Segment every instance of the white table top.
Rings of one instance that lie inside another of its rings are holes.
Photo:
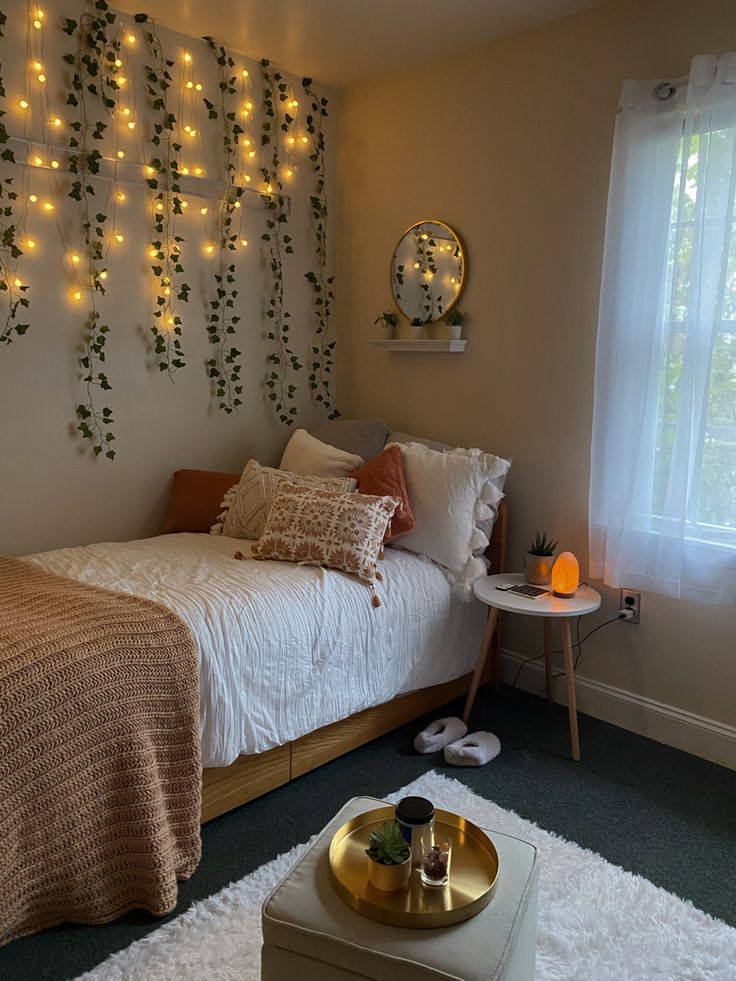
[[[601,606],[601,596],[589,586],[579,586],[575,596],[568,599],[556,597],[551,594],[534,599],[499,590],[495,586],[505,583],[524,584],[525,580],[524,575],[511,573],[485,577],[476,581],[473,588],[475,596],[480,600],[490,606],[504,611],[539,617],[561,618],[578,616],[593,612]]]

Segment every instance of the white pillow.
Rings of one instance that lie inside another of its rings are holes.
[[[272,502],[280,482],[349,494],[355,490],[357,482],[354,478],[325,478],[302,475],[266,467],[251,459],[245,466],[238,484],[228,490],[220,506],[222,511],[216,524],[212,526],[210,534],[220,534],[234,538],[255,540],[261,537]]]
[[[297,429],[289,440],[281,460],[280,469],[293,473],[327,477],[331,476],[344,477],[363,465],[364,461],[361,457],[347,452],[323,442],[309,434],[305,429]]]
[[[445,568],[451,581],[462,598],[468,600],[472,597],[472,584],[487,573],[480,554],[488,546],[490,531],[503,495],[502,486],[510,466],[508,461],[477,449],[453,449],[438,451],[419,443],[388,443],[400,446],[407,490],[415,520],[415,529],[400,538],[397,546],[427,557]]]

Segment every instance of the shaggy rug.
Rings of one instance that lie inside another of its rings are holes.
[[[460,783],[431,771],[390,797],[394,801],[409,793],[429,797],[437,806],[459,812],[486,829],[496,830],[534,842],[540,853],[540,886],[536,981],[733,981],[736,961],[736,930],[644,879],[612,865],[598,855],[565,840],[476,795]],[[263,899],[307,847],[303,843],[204,901],[195,904],[185,913],[81,976],[76,981],[252,981],[260,979],[260,909]]]

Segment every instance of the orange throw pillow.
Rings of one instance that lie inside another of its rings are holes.
[[[358,493],[377,496],[390,496],[398,499],[400,503],[387,529],[385,543],[390,542],[414,529],[415,523],[405,482],[401,449],[397,446],[390,446],[349,475],[358,481]]]
[[[168,509],[162,534],[187,532],[206,533],[217,520],[222,500],[228,490],[240,480],[240,473],[231,473],[184,469],[175,472],[172,485]]]

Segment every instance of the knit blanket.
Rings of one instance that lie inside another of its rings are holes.
[[[20,936],[66,921],[101,924],[137,907],[161,916],[176,907],[177,881],[191,876],[200,859],[200,808],[201,786],[198,674],[194,642],[183,620],[155,602],[108,591],[49,573],[19,559],[0,557],[0,945]]]

